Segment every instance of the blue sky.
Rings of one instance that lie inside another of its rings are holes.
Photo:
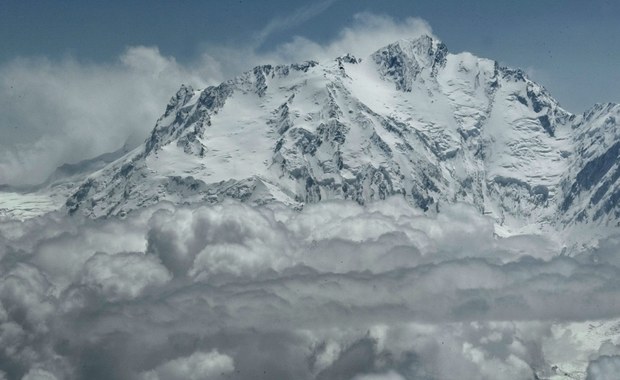
[[[202,87],[218,83],[258,64],[330,59],[348,51],[363,56],[395,40],[429,33],[443,40],[452,52],[469,51],[481,57],[495,59],[505,66],[522,68],[535,80],[544,85],[565,108],[574,113],[581,113],[597,102],[620,102],[620,22],[620,2],[608,0],[578,1],[565,0],[487,1],[324,0],[320,1],[282,0],[259,1],[239,0],[230,1],[192,0],[167,1],[5,0],[0,2],[0,183],[24,184],[42,182],[59,164],[76,162],[119,149],[125,144],[132,147],[143,141],[181,83]]]
[[[289,40],[294,35],[301,35],[319,43],[330,41],[358,12],[368,12],[390,16],[397,20],[407,17],[418,17],[426,20],[451,51],[466,51],[529,70],[571,111],[579,113],[594,102],[620,101],[618,65],[620,61],[620,3],[612,0],[576,1],[543,0],[535,1],[471,1],[342,0],[324,3],[324,7],[306,18],[302,17],[272,31],[257,49],[267,50]],[[192,60],[213,46],[246,44],[275,19],[285,19],[317,2],[293,0],[251,1],[247,0],[221,1],[103,1],[81,0],[55,1],[26,1],[4,0],[0,14],[0,62],[12,59],[16,56],[43,56],[55,58],[70,55],[83,60],[112,61],[128,46],[142,45],[159,47],[162,54],[173,56],[181,62]]]
[[[496,59],[508,65],[527,69],[540,81],[571,111],[580,112],[595,102],[620,101],[618,65],[620,61],[620,24],[616,21],[620,12],[620,3],[612,0],[578,1],[541,0],[535,1],[472,1],[342,0],[329,2],[307,18],[301,17],[271,31],[258,50],[269,50],[298,34],[320,43],[330,41],[359,11],[391,16],[396,20],[417,16],[427,21],[436,35],[446,43],[451,51],[470,51],[477,55]],[[190,61],[214,46],[247,44],[274,19],[285,19],[319,2],[292,0],[251,1],[247,0],[221,1],[102,1],[82,0],[56,1],[26,1],[4,0],[0,8],[0,62],[10,60],[17,56],[44,56],[54,58],[70,55],[81,60],[112,61],[128,46],[142,45],[158,47],[163,54],[173,56],[180,62]]]

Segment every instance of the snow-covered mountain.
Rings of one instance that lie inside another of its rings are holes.
[[[451,54],[441,42],[426,36],[413,40],[402,40],[381,48],[368,57],[343,56],[327,62],[308,61],[300,64],[260,66],[220,85],[198,90],[184,85],[172,99],[144,144],[88,176],[66,202],[67,211],[95,217],[124,214],[138,208],[165,200],[177,203],[218,202],[228,197],[261,204],[277,200],[296,207],[326,199],[350,199],[362,203],[398,194],[428,212],[440,211],[443,204],[464,201],[496,219],[499,227],[509,231],[549,225],[559,229],[585,222],[616,227],[620,218],[620,130],[616,123],[620,106],[612,104],[598,105],[579,116],[566,112],[543,87],[529,79],[522,71],[501,67],[497,62],[467,53]]]

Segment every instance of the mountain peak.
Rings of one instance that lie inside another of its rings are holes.
[[[327,199],[347,199],[362,203],[400,195],[423,210],[439,210],[444,203],[467,202],[494,218],[504,231],[535,224],[548,225],[550,220],[560,226],[594,219],[601,223],[617,223],[616,199],[620,199],[620,163],[602,164],[616,155],[620,137],[614,124],[620,119],[620,107],[598,107],[590,118],[576,117],[564,111],[543,87],[526,78],[522,71],[502,68],[494,61],[473,56],[469,53],[449,54],[443,42],[428,36],[392,42],[367,57],[342,56],[323,64],[313,61],[288,65],[262,65],[223,83],[200,91],[184,85],[172,99],[144,145],[93,174],[68,198],[66,210],[94,216],[116,215],[165,200],[177,203],[219,202],[228,197],[259,204],[277,201],[296,207]]]
[[[430,50],[436,48],[442,44],[445,49],[445,44],[440,40],[434,37],[427,34],[422,35],[414,38],[407,38],[401,39],[394,42],[402,46],[410,46],[421,50],[419,51]]]
[[[425,72],[427,77],[435,77],[439,69],[445,65],[448,52],[446,45],[439,41],[427,35],[424,35],[415,39],[405,39],[397,41],[382,48],[373,53],[372,57],[375,63],[379,65],[381,74],[392,79],[395,82],[397,89],[407,92],[411,92],[413,83],[420,77],[423,79]]]

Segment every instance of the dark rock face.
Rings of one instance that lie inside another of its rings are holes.
[[[582,192],[590,189],[600,184],[600,186],[590,199],[593,204],[597,204],[607,192],[612,184],[616,183],[620,176],[620,168],[619,164],[620,156],[620,142],[617,142],[602,155],[595,158],[587,162],[585,166],[578,172],[573,183],[562,204],[562,210],[567,211],[574,201]],[[602,180],[613,167],[616,167],[616,169],[608,180],[601,183]]]
[[[76,212],[87,198],[91,189],[93,186],[93,180],[88,180],[79,187],[78,191],[71,196],[66,202],[65,204],[69,213],[72,214]]]
[[[380,73],[394,82],[398,90],[408,92],[412,91],[412,85],[425,69],[430,77],[435,77],[439,69],[445,65],[448,52],[446,45],[442,43],[435,41],[430,36],[424,36],[414,41],[406,40],[389,45],[373,54],[372,58],[379,67]]]

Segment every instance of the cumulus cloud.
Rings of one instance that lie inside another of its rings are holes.
[[[500,373],[511,379],[544,378],[563,371],[582,378],[608,372],[613,364],[604,358],[619,355],[615,345],[601,345],[615,330],[620,304],[617,239],[606,240],[599,249],[571,257],[560,255],[561,247],[541,236],[521,236],[522,244],[494,235],[491,220],[466,205],[446,206],[445,213],[423,216],[399,197],[363,206],[345,201],[308,205],[300,212],[275,205],[258,207],[232,202],[206,207],[175,207],[165,204],[129,214],[125,219],[90,220],[54,214],[16,224],[9,221],[0,223],[0,366],[9,380],[43,372],[62,379],[252,378],[341,379],[494,379]],[[587,326],[590,320],[610,321],[596,328]]]
[[[177,275],[205,276],[222,273],[238,275],[249,275],[269,269],[281,269],[292,261],[288,256],[291,248],[283,229],[271,218],[258,211],[239,204],[228,204],[207,208],[174,212],[157,212],[150,221],[151,228],[148,233],[148,243],[147,252],[157,255],[168,269]]]
[[[396,372],[390,371],[390,372],[383,374],[377,374],[363,375],[357,376],[352,380],[404,380],[404,378]]]
[[[148,288],[154,286],[161,286],[171,279],[170,273],[155,259],[142,253],[120,253],[112,255],[99,252],[86,261],[83,267],[81,278],[81,283],[100,291],[109,301],[127,300],[135,298]]]
[[[65,163],[74,163],[126,147],[131,148],[145,140],[170,98],[183,83],[199,88],[219,83],[259,64],[274,63],[288,63],[309,60],[330,60],[348,52],[363,56],[386,44],[402,38],[409,38],[431,33],[430,27],[423,20],[412,18],[396,21],[388,17],[364,13],[353,16],[353,22],[327,43],[320,44],[303,37],[293,37],[290,41],[266,51],[257,50],[263,40],[273,33],[314,17],[329,7],[334,1],[324,1],[271,21],[256,35],[259,40],[233,46],[209,46],[196,60],[180,63],[173,57],[162,55],[157,47],[136,46],[130,47],[114,61],[106,63],[84,62],[72,57],[56,60],[39,57],[18,58],[0,65],[0,184],[20,185],[41,183],[59,166]]]
[[[155,369],[147,372],[143,375],[143,380],[215,380],[223,378],[235,369],[233,359],[226,355],[220,353],[216,350],[207,353],[201,352],[196,352],[188,357],[178,358],[167,362],[159,366]]]
[[[55,376],[51,373],[47,371],[39,369],[32,369],[24,376],[22,380],[57,380],[56,376]]]

